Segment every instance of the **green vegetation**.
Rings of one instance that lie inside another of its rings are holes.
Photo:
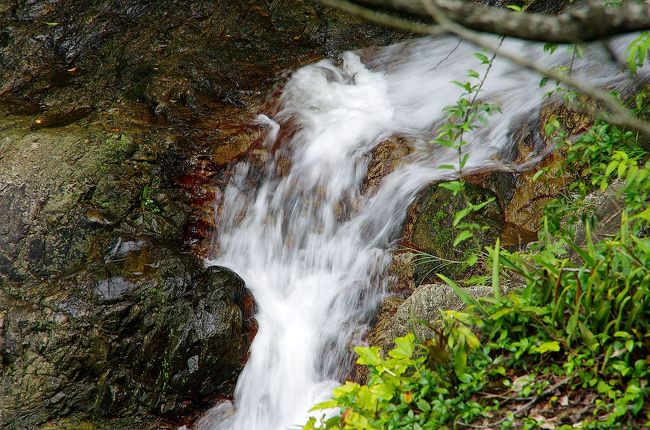
[[[487,259],[472,251],[464,258],[469,264],[484,265],[487,280],[491,279],[494,297],[478,301],[463,291],[464,282],[438,275],[468,304],[464,312],[446,311],[438,322],[412,322],[429,324],[437,335],[432,339],[417,339],[411,334],[395,340],[395,346],[385,357],[378,347],[357,347],[358,364],[367,367],[369,375],[366,385],[349,382],[333,391],[333,398],[314,407],[314,411],[324,410],[322,419],[311,418],[303,429],[445,429],[478,428],[613,429],[650,427],[650,259],[650,162],[643,138],[598,119],[575,143],[570,141],[560,118],[552,116],[545,125],[546,135],[566,148],[565,168],[576,174],[565,195],[547,206],[538,241],[525,251],[506,251],[497,244],[487,248]],[[449,122],[434,141],[458,150],[458,173],[464,168],[463,133],[472,129],[491,108],[474,103],[481,85],[467,85],[462,101],[448,109]],[[457,214],[453,225],[459,229],[455,245],[467,240],[483,227],[463,222],[479,205],[469,204]],[[622,204],[605,220],[598,220],[589,208],[594,195],[607,195]],[[641,90],[631,101],[633,112],[646,121],[650,113],[647,93]],[[639,64],[645,60],[648,48],[636,49],[648,40],[646,34],[635,41],[628,50],[630,61]],[[462,179],[441,185],[455,193],[463,193],[464,183]],[[504,286],[514,287],[506,295]]]
[[[158,214],[163,213],[157,201],[156,200],[156,196],[159,190],[161,183],[160,178],[156,177],[148,184],[143,187],[141,194],[141,204],[142,208],[154,214]]]
[[[486,70],[482,76],[475,70],[468,70],[468,80],[464,82],[453,81],[453,83],[465,91],[460,97],[455,105],[449,106],[444,109],[448,120],[440,127],[437,135],[432,143],[453,149],[458,153],[457,165],[443,165],[441,168],[455,171],[459,179],[439,184],[440,187],[451,191],[454,196],[461,195],[465,200],[465,207],[456,213],[452,225],[458,232],[453,241],[453,247],[456,247],[462,243],[474,237],[476,232],[488,230],[490,228],[474,221],[472,215],[476,214],[496,199],[490,198],[481,202],[473,203],[466,196],[467,184],[463,179],[463,173],[469,159],[470,154],[463,150],[469,143],[465,138],[468,133],[486,125],[488,116],[499,109],[496,105],[482,101],[478,97],[491,68],[496,55],[493,55],[490,59],[482,53],[475,54],[481,65],[486,65]],[[462,264],[468,267],[475,265],[478,260],[478,254],[469,252]]]

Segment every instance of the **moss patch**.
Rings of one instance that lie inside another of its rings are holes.
[[[475,233],[474,237],[456,246],[452,245],[459,231],[452,225],[455,214],[466,206],[466,201],[477,204],[495,197],[494,193],[484,188],[471,184],[467,184],[465,195],[454,196],[450,191],[434,185],[425,190],[422,196],[417,203],[417,214],[412,231],[411,242],[416,249],[429,254],[434,258],[427,261],[420,261],[415,272],[415,280],[417,285],[435,276],[438,272],[456,278],[461,276],[467,272],[467,268],[462,264],[458,263],[467,252],[482,250],[484,246],[492,244],[501,233],[504,223],[503,211],[496,200],[474,215],[470,216],[469,221],[478,223],[488,228],[484,231]]]

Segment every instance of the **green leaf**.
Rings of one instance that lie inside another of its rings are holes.
[[[381,359],[379,347],[357,347],[353,350],[359,355],[359,359],[357,361],[358,364],[375,366],[380,364],[382,360]]]
[[[356,405],[367,411],[374,412],[376,409],[378,403],[372,394],[368,386],[363,385],[359,389],[356,396]]]
[[[302,428],[302,430],[316,430],[316,423],[317,421],[315,417],[310,417],[308,421]],[[311,412],[315,409],[313,409],[309,411]]]
[[[595,265],[595,261],[591,255],[572,241],[568,240],[567,243],[571,248],[574,251],[590,266],[594,266]]]
[[[478,52],[477,51],[474,55],[481,63],[482,64],[488,64],[490,61],[487,56],[482,53]]]
[[[532,180],[532,181],[536,181],[540,178],[539,177],[546,173],[546,170],[544,169],[540,169],[533,175]]]
[[[460,347],[454,354],[454,369],[457,375],[461,375],[465,373],[467,361],[467,354],[464,348]]]
[[[465,340],[467,345],[470,349],[471,350],[478,348],[480,346],[480,342],[477,336],[468,329],[467,329],[465,333]]]
[[[597,391],[602,394],[608,393],[611,389],[607,383],[603,380],[599,380],[598,384],[597,385]]]
[[[650,32],[644,31],[635,39],[629,44],[626,50],[627,63],[632,73],[637,73],[638,68],[642,66],[648,56],[648,52],[650,49]]]
[[[455,228],[461,220],[462,220],[474,210],[472,210],[473,208],[472,207],[468,207],[461,210],[456,213],[452,224]]]
[[[458,375],[458,379],[462,382],[464,383],[468,383],[472,382],[473,378],[472,375],[471,375],[467,373],[463,373],[465,374]]]
[[[487,312],[479,302],[472,296],[464,291],[457,283],[452,280],[441,274],[437,274],[438,277],[444,281],[447,285],[451,287],[453,291],[457,294],[462,301],[468,305],[475,306],[483,315],[487,316]]]
[[[492,287],[493,293],[495,297],[500,298],[501,296],[501,290],[499,280],[500,273],[499,271],[500,241],[498,237],[492,251],[492,255],[493,259],[492,264]]]
[[[470,155],[471,154],[468,153],[464,154],[460,163],[460,168],[463,169],[466,165]]]
[[[356,383],[348,381],[343,385],[335,388],[332,391],[335,397],[341,396],[346,394],[350,394],[356,392],[360,387],[360,385]]]
[[[419,399],[416,403],[417,407],[422,411],[425,412],[429,412],[427,411],[431,410],[431,407],[427,401],[423,399]]]
[[[550,43],[545,43],[543,48],[544,52],[551,54],[555,52],[557,49],[559,45],[558,44]]]
[[[464,264],[469,267],[471,267],[475,265],[476,264],[478,260],[478,256],[476,253],[472,253],[465,259]]]
[[[614,333],[615,338],[616,337],[626,338],[631,338],[632,336],[631,334],[624,331],[618,331]]]
[[[647,221],[650,221],[650,207],[648,207],[648,208],[632,217],[632,219],[643,219]]]
[[[456,237],[454,241],[453,246],[456,247],[457,245],[470,238],[474,236],[472,232],[467,230],[462,230]]]
[[[533,348],[532,349],[533,352],[541,353],[552,352],[556,352],[560,351],[560,346],[558,342],[556,341],[551,341],[549,342],[545,342]]]
[[[396,347],[389,352],[389,356],[396,358],[403,358],[410,359],[413,354],[415,346],[415,339],[414,334],[410,333],[405,336],[396,338],[394,341]]]
[[[470,206],[473,211],[478,211],[482,209],[489,204],[495,201],[495,198],[492,197],[480,203],[473,205],[474,204],[470,205]]]
[[[479,79],[480,77],[479,73],[476,71],[471,69],[467,71],[469,77]]]
[[[548,78],[547,77],[543,77],[540,81],[539,86],[541,88],[545,87],[548,82]]]
[[[587,325],[580,321],[578,323],[578,327],[581,333],[583,339],[588,348],[589,348],[593,351],[598,343],[593,333],[587,326]]]
[[[393,397],[395,392],[395,388],[389,384],[381,383],[383,384],[378,384],[371,386],[370,390],[373,396],[381,400],[390,401]]]
[[[438,186],[445,189],[449,190],[456,194],[464,189],[464,183],[463,183],[459,181],[451,181],[449,182],[444,182],[439,184]]]
[[[619,179],[623,177],[628,166],[628,163],[625,163],[621,162],[618,167],[617,172],[617,176]]]
[[[319,410],[334,408],[338,406],[339,406],[338,401],[335,399],[329,399],[331,400],[324,401],[317,404],[312,407],[309,411],[311,412]]]
[[[453,148],[455,145],[455,141],[439,137],[431,142],[445,147]]]
[[[468,82],[462,82],[454,80],[453,79],[452,83],[468,92],[471,92],[472,88],[471,84]]]
[[[606,177],[609,177],[617,167],[619,165],[619,161],[618,160],[614,160],[610,162],[606,169],[605,174]]]
[[[497,320],[505,316],[513,313],[514,309],[510,307],[505,308],[501,309],[500,310],[490,315],[490,319],[493,320]]]

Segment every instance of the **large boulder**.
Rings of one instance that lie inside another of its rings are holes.
[[[444,284],[423,284],[416,288],[412,294],[403,301],[394,296],[384,301],[375,319],[372,329],[366,338],[371,345],[379,346],[386,352],[394,346],[393,340],[397,337],[403,336],[411,332],[415,333],[420,339],[432,339],[435,335],[433,328],[438,326],[443,312],[447,310],[463,310],[466,305],[450,287]],[[488,297],[493,293],[491,287],[480,286],[467,287],[464,291],[475,298]]]
[[[239,277],[223,268],[204,269],[201,259],[209,249],[214,223],[214,202],[229,173],[228,167],[259,141],[260,131],[251,123],[281,73],[347,49],[396,41],[395,34],[307,0],[247,0],[221,3],[206,0],[58,1],[32,0],[0,3],[0,428],[148,428],[154,426],[152,416],[183,417],[221,397],[229,396],[255,330],[251,316],[254,306]]]
[[[101,267],[95,267],[69,275],[51,278],[44,282],[3,282],[0,310],[1,334],[0,420],[4,429],[34,428],[54,417],[81,413],[94,418],[179,413],[231,392],[233,378],[241,367],[247,344],[242,307],[246,294],[243,282],[231,271],[215,267],[204,269],[192,258],[142,240],[120,238],[105,242],[110,260]]]
[[[183,233],[191,206],[175,182],[178,151],[174,140],[145,124],[134,124],[123,117],[120,130],[110,130],[112,111],[101,121],[40,128],[32,117],[8,116],[0,119],[0,152],[0,300],[0,423],[3,428],[35,428],[54,417],[78,414],[95,418],[129,416],[180,414],[232,391],[232,385],[247,350],[249,310],[245,316],[247,294],[241,279],[227,269],[205,268],[197,258],[184,251]]]

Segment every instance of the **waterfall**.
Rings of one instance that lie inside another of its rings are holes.
[[[215,257],[208,263],[226,266],[240,274],[256,299],[259,330],[252,345],[249,359],[237,383],[233,404],[220,404],[197,425],[204,430],[280,430],[305,423],[311,405],[326,398],[350,371],[352,361],[351,346],[360,343],[366,326],[384,295],[383,274],[391,260],[391,252],[408,207],[424,185],[449,177],[451,172],[437,167],[458,160],[455,151],[428,143],[444,116],[443,107],[455,103],[463,90],[450,81],[464,81],[468,69],[485,72],[473,55],[477,48],[450,37],[420,39],[380,49],[343,54],[339,60],[324,60],[295,71],[282,90],[275,113],[257,118],[267,131],[265,144],[272,155],[263,168],[244,160],[238,164],[224,192],[217,218]],[[497,156],[511,145],[510,136],[522,119],[538,117],[546,89],[539,86],[540,77],[498,58],[490,71],[480,97],[498,105],[502,111],[491,116],[486,127],[468,136],[468,170],[498,163]],[[550,65],[572,65],[573,75],[599,85],[618,86],[624,80],[600,45],[588,47],[583,58],[576,58],[563,47],[552,55],[543,53],[540,45],[506,40],[502,47]],[[386,176],[370,196],[361,192],[372,148],[392,136],[404,136],[412,142],[416,150],[402,160],[398,168]],[[623,51],[626,39],[614,43],[619,53]]]

